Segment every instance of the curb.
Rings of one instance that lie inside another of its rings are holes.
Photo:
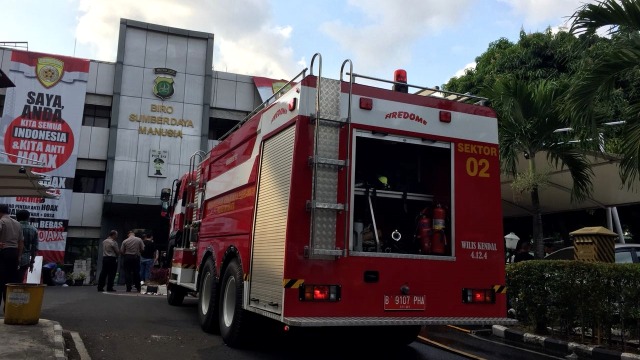
[[[531,344],[539,346],[543,348],[555,351],[573,352],[588,356],[592,359],[613,360],[640,360],[640,355],[605,349],[597,346],[591,346],[570,342],[562,341],[556,339],[510,329],[504,326],[498,325],[492,325],[492,335],[513,341]]]
[[[58,322],[50,320],[44,319],[39,319],[39,322],[44,323],[46,327],[46,325],[51,325],[53,332],[53,336],[54,358],[57,360],[67,360],[67,356],[65,352],[64,338],[62,334],[63,330],[61,326]]]

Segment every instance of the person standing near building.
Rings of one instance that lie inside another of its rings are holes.
[[[144,249],[141,254],[140,265],[140,280],[145,283],[149,281],[151,270],[154,264],[158,257],[156,248],[154,243],[152,234],[143,234]]]
[[[6,283],[18,282],[19,272],[19,265],[24,245],[24,241],[21,226],[19,222],[11,218],[9,214],[9,208],[7,204],[0,204],[0,296],[0,301],[6,303]]]
[[[26,274],[28,269],[32,273],[39,242],[39,238],[37,230],[29,221],[30,219],[30,215],[29,211],[23,209],[16,212],[16,220],[20,223],[24,241],[24,247],[21,258],[20,265],[19,276],[20,282],[26,282]]]
[[[116,230],[111,230],[107,238],[103,242],[103,252],[101,272],[100,273],[98,283],[98,291],[103,293],[105,284],[106,283],[108,292],[115,292],[114,283],[117,270],[117,258],[120,253],[117,241],[118,233]]]
[[[124,257],[124,263],[123,263],[125,275],[126,292],[131,292],[132,287],[136,288],[139,293],[141,291],[140,276],[140,255],[144,248],[144,242],[136,235],[133,230],[130,230],[128,234],[128,238],[123,241],[120,250]]]

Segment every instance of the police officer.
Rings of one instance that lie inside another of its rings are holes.
[[[0,296],[0,302],[6,300],[6,283],[22,282],[18,280],[19,274],[19,265],[24,246],[24,242],[22,230],[20,223],[16,220],[10,217],[9,212],[9,208],[7,204],[0,204]]]
[[[144,244],[140,237],[136,236],[133,230],[130,230],[128,234],[128,238],[123,241],[120,250],[124,257],[124,264],[126,292],[130,292],[134,285],[138,292],[141,292],[140,275],[140,255],[144,248]]]

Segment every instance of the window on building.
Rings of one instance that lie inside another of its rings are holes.
[[[104,193],[105,181],[105,176],[106,176],[104,171],[86,170],[78,169],[75,174],[73,192],[82,193]]]
[[[81,125],[88,126],[92,126],[96,127],[109,128],[110,124],[111,116],[111,107],[103,106],[86,104],[84,108],[83,124]]]
[[[217,140],[226,133],[239,123],[240,121],[217,118],[209,118],[209,127],[208,140]]]
[[[88,260],[88,268],[85,270],[88,270],[90,275],[89,281],[95,280],[98,255],[99,243],[100,239],[92,238],[79,238],[69,237],[66,242],[64,264],[65,262],[65,272],[69,272],[73,271],[73,266],[77,260]]]
[[[4,95],[0,95],[0,116],[3,116],[3,112],[5,100],[5,96]]]

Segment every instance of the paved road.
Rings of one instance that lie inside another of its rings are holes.
[[[280,326],[269,323],[256,326],[255,343],[248,349],[233,349],[226,346],[218,335],[204,333],[198,325],[195,298],[187,298],[183,307],[173,307],[168,305],[164,296],[144,295],[120,291],[116,293],[97,293],[95,286],[77,287],[46,287],[41,317],[59,322],[65,330],[79,333],[90,356],[93,360],[110,359],[227,359],[231,360],[280,359],[378,359],[382,358],[415,360],[438,359],[465,359],[460,356],[417,342],[388,354],[375,350],[370,343],[353,343],[348,341],[349,333],[345,332],[347,346],[339,346],[325,339],[323,332],[283,333]],[[487,349],[482,355],[493,354],[498,350]],[[448,338],[457,336],[449,333]]]

